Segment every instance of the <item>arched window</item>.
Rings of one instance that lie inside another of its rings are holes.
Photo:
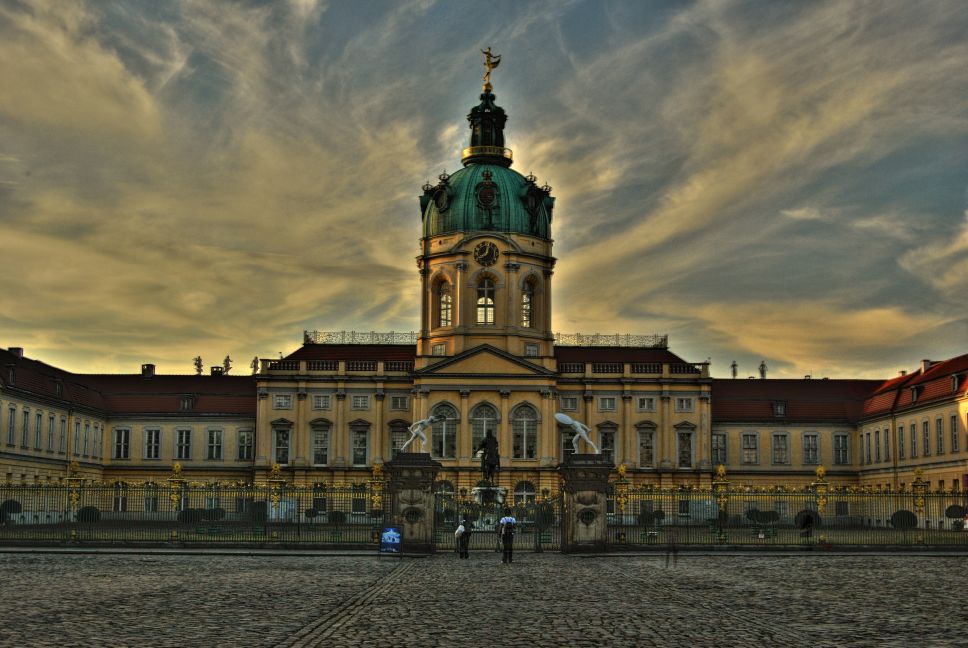
[[[513,448],[513,459],[537,459],[537,430],[538,416],[536,410],[529,405],[522,405],[514,411],[512,418]]]
[[[445,281],[441,281],[438,285],[437,294],[438,301],[437,316],[437,325],[441,327],[452,326],[453,299],[450,284]]]
[[[492,406],[488,404],[480,404],[471,412],[472,434],[472,449],[476,452],[488,431],[497,437],[497,426],[499,418],[497,410]]]
[[[440,404],[433,408],[431,414],[435,416],[443,416],[444,420],[434,423],[432,427],[432,448],[433,456],[437,458],[456,458],[456,447],[458,420],[458,412],[453,406],[446,404]]]
[[[534,284],[530,281],[526,281],[522,287],[521,306],[521,326],[525,328],[532,328],[534,325]]]
[[[521,481],[515,486],[514,493],[514,505],[524,505],[535,502],[536,497],[536,491],[535,487],[531,482],[525,481]]]
[[[478,325],[494,325],[495,321],[495,289],[493,280],[489,277],[484,277],[479,282],[477,288],[477,316],[476,321]]]

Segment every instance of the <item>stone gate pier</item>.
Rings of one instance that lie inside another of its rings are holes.
[[[606,503],[607,499],[608,477],[614,466],[600,454],[568,454],[558,469],[563,482],[562,534],[561,551],[567,553],[592,552],[605,552],[608,524]]]
[[[400,453],[392,460],[383,465],[388,477],[387,488],[390,498],[390,520],[401,528],[402,550],[407,553],[433,553],[436,526],[434,485],[442,464],[431,459],[429,453]]]

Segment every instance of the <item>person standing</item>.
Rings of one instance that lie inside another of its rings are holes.
[[[513,547],[514,535],[516,528],[516,520],[512,514],[511,508],[505,508],[504,515],[500,520],[498,526],[498,530],[501,541],[502,549],[502,563],[508,564],[513,562]]]
[[[472,521],[465,516],[462,520],[459,529],[463,529],[457,538],[458,552],[460,560],[469,558],[469,547],[470,537],[474,526]]]

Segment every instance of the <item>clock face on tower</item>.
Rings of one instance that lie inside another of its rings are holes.
[[[482,266],[492,266],[497,260],[499,253],[497,246],[491,242],[481,242],[474,248],[473,255],[475,260]]]

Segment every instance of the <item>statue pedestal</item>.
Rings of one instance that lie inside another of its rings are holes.
[[[471,489],[472,496],[479,504],[484,505],[492,504],[496,506],[500,506],[504,504],[507,494],[507,489],[502,487],[497,487],[490,485],[485,486],[481,486]]]
[[[442,464],[431,459],[429,453],[400,453],[392,460],[383,465],[388,477],[387,491],[390,495],[390,513],[392,521],[402,528],[401,544],[404,553],[433,553],[435,546],[435,508],[434,485]]]
[[[607,521],[606,498],[609,475],[614,467],[612,463],[599,454],[572,454],[566,456],[564,462],[558,466],[558,470],[563,480],[563,521],[562,552],[568,553],[589,552],[604,552],[607,538]]]

